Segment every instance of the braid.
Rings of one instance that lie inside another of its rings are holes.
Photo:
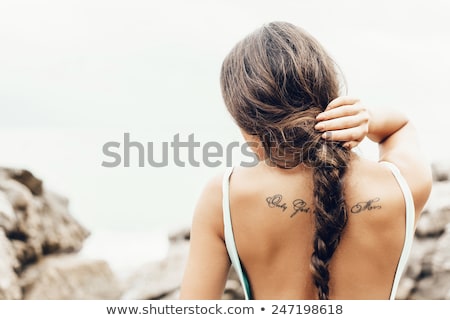
[[[313,239],[313,252],[311,258],[311,266],[313,281],[318,291],[318,298],[326,301],[329,297],[329,283],[330,277],[329,268],[329,264],[334,253],[340,241],[341,235],[346,224],[347,220],[347,211],[345,205],[343,194],[343,186],[342,179],[345,173],[349,155],[348,151],[337,146],[327,147],[331,145],[327,143],[322,145],[316,154],[318,163],[314,167],[313,173],[314,185],[313,195],[314,193],[315,210],[314,214],[315,220],[315,231]]]
[[[313,238],[313,251],[310,262],[313,282],[318,291],[318,298],[326,301],[329,297],[329,282],[330,278],[329,267],[330,262],[340,241],[341,236],[347,221],[347,212],[344,199],[343,180],[350,157],[350,151],[342,146],[340,142],[326,141],[321,138],[319,133],[314,130],[315,116],[318,112],[316,108],[311,108],[307,110],[287,116],[282,122],[277,124],[282,127],[277,129],[267,126],[265,134],[260,137],[264,150],[268,156],[266,160],[270,164],[283,168],[292,168],[302,163],[307,166],[313,168],[313,185],[315,230]]]

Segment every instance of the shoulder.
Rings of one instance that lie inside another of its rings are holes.
[[[364,228],[365,232],[374,232],[379,235],[380,239],[392,239],[391,234],[393,230],[402,230],[405,219],[406,206],[403,193],[391,171],[388,166],[378,162],[365,159],[358,159],[353,161],[347,172],[345,190],[345,195],[349,218],[354,225],[358,225],[358,228]]]
[[[230,197],[235,205],[241,202],[242,199],[248,199],[250,194],[254,193],[254,189],[255,177],[254,168],[238,167],[234,167],[233,169],[229,168],[220,171],[213,176],[206,182],[198,199],[194,213],[193,225],[193,229],[202,230],[209,230],[224,239],[223,205],[224,195],[224,182],[229,179],[228,185],[233,185],[230,189]]]
[[[360,196],[373,193],[375,197],[379,193],[383,194],[385,200],[388,200],[391,206],[399,203],[404,205],[404,197],[403,192],[400,188],[399,183],[389,164],[369,160],[367,159],[359,158],[354,161],[349,169],[349,184],[353,187],[354,193]],[[429,195],[428,179],[425,174],[419,172],[417,177],[413,177],[413,172],[406,164],[398,163],[398,161],[389,161],[383,160],[394,166],[399,171],[400,175],[406,182],[413,198],[416,214],[416,219],[418,218]]]
[[[216,205],[221,202],[222,196],[222,187],[224,176],[227,172],[223,170],[210,177],[204,186],[202,192],[201,197],[202,201],[209,202],[207,203],[212,204]]]
[[[223,237],[223,216],[222,201],[223,195],[222,188],[222,184],[225,172],[221,171],[210,178],[205,184],[199,197],[194,211],[193,228],[207,229]]]
[[[406,181],[408,185],[411,192],[416,210],[416,214],[420,214],[426,203],[429,197],[431,191],[432,185],[431,167],[421,164],[416,161],[407,162],[405,161],[396,161],[393,159],[392,163],[398,168],[402,176]]]
[[[235,166],[229,180],[230,189],[229,198],[234,208],[237,208],[244,204],[248,204],[258,200],[261,194],[265,192],[270,185],[273,185],[277,182],[273,180],[273,175],[269,174],[268,170],[265,170],[261,164],[251,167]]]
[[[205,185],[201,194],[198,205],[203,207],[207,206],[218,211],[222,214],[222,207],[224,182],[225,184],[232,185],[233,194],[241,194],[253,189],[256,181],[257,173],[254,167],[245,167],[237,166],[233,168],[228,168],[219,172],[210,178]],[[228,183],[226,183],[226,179],[228,179]]]
[[[394,181],[392,177],[392,174],[389,168],[381,163],[355,155],[352,159],[348,167],[346,175],[347,175],[348,179],[352,185],[358,185],[363,184],[366,186],[373,188],[382,185],[386,185],[390,180]]]
[[[347,171],[346,178],[346,187],[348,192],[346,192],[351,201],[361,201],[372,197],[377,198],[381,196],[386,200],[403,203],[403,196],[395,177],[394,177],[390,168],[382,163],[359,157],[355,157],[352,161]]]
[[[359,157],[355,157],[352,161],[347,171],[349,184],[358,195],[359,192],[366,193],[377,192],[395,189],[401,191],[399,188],[397,179],[393,171],[393,167],[399,169],[395,163],[387,163],[375,161]],[[401,194],[401,192],[397,192],[397,196]],[[399,170],[401,175],[401,170]]]

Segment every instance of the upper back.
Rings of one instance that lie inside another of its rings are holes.
[[[301,167],[287,170],[267,166],[263,162],[252,168],[236,168],[230,178],[229,201],[234,237],[240,260],[248,276],[254,299],[315,299],[316,295],[310,269],[310,263],[314,230],[314,207],[312,169]],[[405,240],[405,202],[403,193],[391,171],[385,165],[355,157],[350,164],[344,179],[344,191],[348,217],[348,221],[330,265],[330,299],[387,299],[390,295],[396,270]]]

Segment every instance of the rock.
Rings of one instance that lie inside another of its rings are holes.
[[[29,171],[25,169],[4,168],[0,168],[1,174],[0,174],[3,178],[7,177],[17,181],[28,188],[32,193],[34,195],[41,195],[43,191],[43,185],[42,180],[37,178]]]
[[[223,294],[222,296],[222,300],[245,300],[245,297],[243,293],[242,288],[239,281],[228,279],[226,283],[225,289]]]
[[[450,224],[444,227],[444,232],[440,237],[432,236],[428,238],[416,238],[412,249],[405,278],[402,278],[399,288],[398,297],[402,299],[425,299],[429,300],[438,299],[449,299],[450,287]],[[419,264],[422,268],[420,272],[416,271],[412,272]],[[416,277],[409,277],[412,275]]]
[[[37,263],[30,266],[23,272],[20,281],[24,294],[24,299],[35,299],[39,300],[48,299],[53,300],[116,299],[120,298],[121,290],[119,283],[106,262],[99,260],[90,260],[82,258],[74,254],[65,254],[61,255],[54,255],[44,258]]]
[[[449,290],[446,295],[444,299],[446,300],[450,300],[450,290]]]
[[[450,224],[447,224],[444,234],[441,236],[437,242],[435,251],[431,262],[432,266],[432,273],[435,274],[442,272],[450,272]],[[448,286],[450,290],[450,282]]]
[[[88,259],[77,253],[90,233],[70,214],[68,199],[44,188],[42,181],[26,170],[0,168],[0,299],[117,299],[121,297],[153,299],[163,298],[168,299],[177,298],[188,252],[189,228],[184,228],[170,234],[171,247],[165,260],[151,266],[145,271],[145,266],[128,288],[127,294],[123,294],[122,287],[106,261],[95,259]]]
[[[3,197],[9,202],[14,214],[14,218],[11,218],[10,208],[5,205],[3,206],[6,210],[8,218],[2,218],[3,226],[7,232],[7,236],[12,240],[16,240],[14,247],[17,251],[17,257],[23,266],[37,261],[43,254],[76,252],[81,249],[83,242],[89,233],[81,224],[76,221],[69,211],[67,199],[53,192],[46,190],[38,196],[34,196],[28,188],[17,181],[8,178],[5,180],[0,180],[0,204]],[[6,217],[3,213],[0,217]],[[23,241],[20,245],[17,241]]]
[[[145,265],[133,274],[128,281],[127,288],[121,298],[126,300],[131,299],[135,300],[148,299],[160,299],[169,294],[179,289],[186,264],[188,254],[189,242],[185,241],[181,241],[172,244],[170,248],[167,256],[164,260],[150,263]]]
[[[189,241],[176,241],[171,247],[167,256],[163,261],[155,262],[146,265],[133,275],[129,282],[130,284],[128,288],[121,299],[129,299],[138,300],[145,299],[174,300],[179,299],[180,289],[182,279],[185,267],[189,249]],[[231,267],[222,298],[224,300],[241,300],[245,299],[243,290],[236,273]]]
[[[25,186],[18,182],[14,180],[10,179],[0,180],[0,189],[4,194],[12,207],[15,213],[17,214],[17,212],[21,213],[27,209],[30,204],[33,200],[33,196],[29,190]]]
[[[403,300],[408,299],[408,298],[414,289],[416,284],[416,281],[411,278],[405,277],[403,278],[402,278],[399,284],[396,295],[396,299],[399,300]]]
[[[173,291],[162,297],[161,300],[179,300],[180,293],[180,289],[177,289]]]
[[[446,181],[444,182],[438,182],[434,184],[428,201],[424,209],[421,217],[417,224],[416,235],[421,237],[434,236],[439,236],[444,231],[445,227],[450,221],[450,181]]]
[[[179,300],[180,298],[180,290],[179,288],[161,297],[160,300]]]
[[[450,180],[450,160],[441,160],[437,161],[437,160],[431,164],[433,180],[436,181],[445,181]]]
[[[425,278],[418,281],[415,288],[409,298],[413,300],[441,300],[447,298],[450,287],[450,272],[441,272]]]
[[[14,250],[17,259],[20,263],[20,267],[18,271],[16,272],[21,272],[25,267],[26,265],[37,261],[36,250],[29,245],[25,242],[20,240],[10,239],[10,242]]]
[[[4,168],[0,168],[0,299],[119,299],[122,293],[122,289],[119,282],[109,266],[105,261],[97,259],[87,259],[76,253],[82,248],[84,240],[91,234],[70,214],[68,199],[44,188],[41,180],[37,178],[29,171]]]
[[[224,292],[222,299],[227,300],[245,300],[245,297],[244,292],[237,273],[233,266],[231,267],[228,275],[226,284]]]
[[[171,244],[166,258],[161,261],[149,263],[141,268],[130,277],[127,288],[120,299],[155,299],[170,300],[179,299],[180,289],[182,279],[189,251],[189,241],[185,241],[189,238],[190,232],[189,228],[180,228],[169,234],[169,239]],[[222,299],[229,300],[240,300],[244,299],[244,294],[235,270],[231,267],[228,277]]]
[[[0,190],[4,192],[14,211],[16,221],[14,228],[7,230],[7,236],[9,239],[23,241],[27,247],[28,257],[30,259],[25,261],[20,259],[19,260],[23,265],[36,261],[42,254],[42,250],[40,238],[44,236],[39,228],[40,220],[38,212],[37,203],[29,189],[17,181],[8,178],[5,180],[0,180]]]
[[[6,237],[4,231],[0,228],[0,299],[22,299],[22,294],[17,275],[14,270],[18,268],[18,263],[15,256],[13,249],[10,244],[9,240]]]
[[[168,237],[170,242],[175,243],[173,242],[186,241],[190,240],[190,226],[185,226],[183,227],[174,228],[171,232],[170,230]]]
[[[413,242],[409,258],[408,259],[408,264],[405,271],[405,278],[415,279],[426,276],[432,273],[431,268],[431,263],[436,246],[436,239],[432,238],[420,238],[416,237]]]
[[[0,228],[3,228],[7,233],[12,231],[15,227],[17,220],[12,206],[8,199],[7,195],[2,191],[0,191]]]
[[[68,199],[50,191],[46,191],[42,196],[38,198],[40,203],[39,209],[39,214],[41,219],[41,223],[39,227],[40,231],[43,235],[41,242],[41,246],[44,254],[55,253],[61,253],[78,252],[82,247],[83,241],[90,235],[89,231],[82,226],[70,213],[68,209]]]

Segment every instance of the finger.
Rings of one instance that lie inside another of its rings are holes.
[[[332,119],[342,117],[354,115],[362,111],[362,110],[361,106],[353,104],[351,105],[345,105],[341,106],[338,108],[327,110],[317,115],[316,120],[320,121]]]
[[[359,99],[347,96],[341,96],[336,98],[330,102],[325,110],[330,110],[343,105],[350,105],[355,104],[359,102]]]
[[[362,116],[357,116],[351,116],[341,117],[329,120],[322,121],[318,122],[315,126],[316,131],[329,131],[345,129],[352,128],[356,128],[360,126],[365,124],[367,122],[365,118]]]
[[[348,149],[352,149],[356,147],[357,145],[358,147],[359,142],[357,141],[347,141],[349,142],[345,142],[343,145],[343,147],[347,148]]]
[[[363,129],[357,128],[351,128],[347,129],[337,130],[331,131],[327,131],[322,134],[322,138],[333,141],[343,141],[347,142],[354,141],[362,141],[365,136]]]

